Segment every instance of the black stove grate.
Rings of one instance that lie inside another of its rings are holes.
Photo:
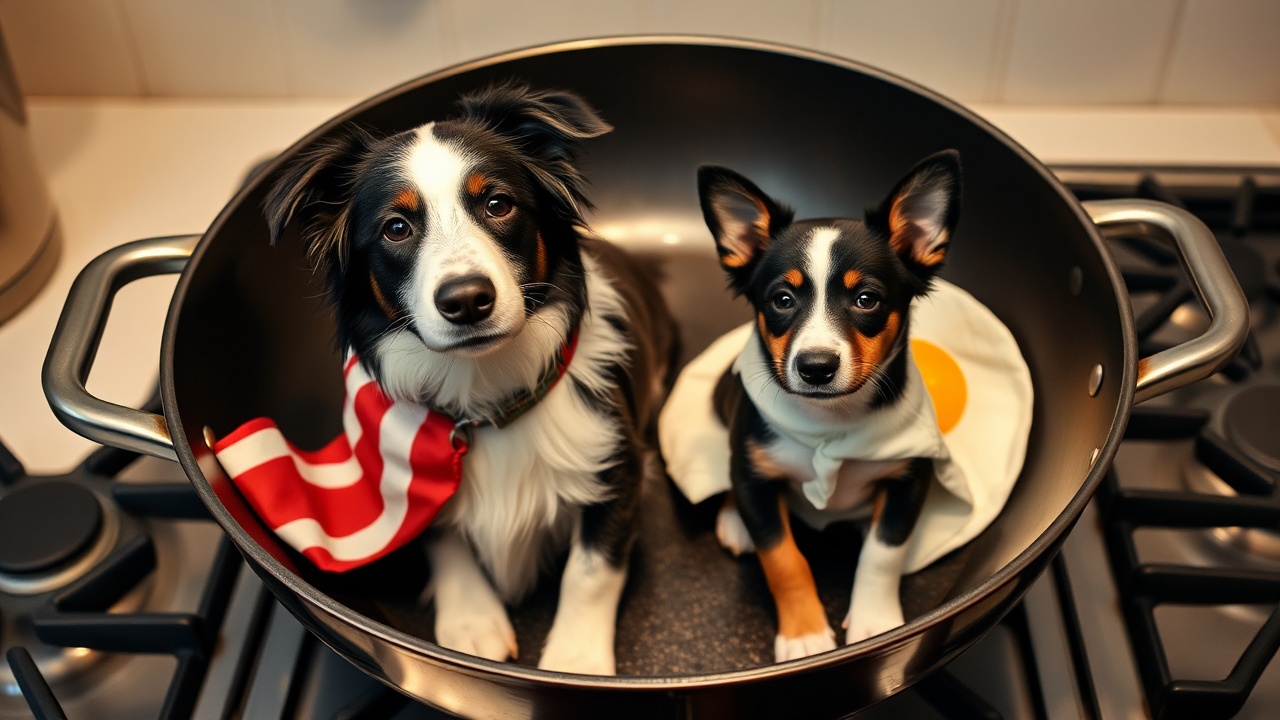
[[[1188,490],[1157,490],[1123,486],[1113,468],[1098,491],[1106,543],[1142,683],[1152,715],[1159,720],[1230,717],[1239,712],[1280,646],[1280,573],[1243,568],[1207,567],[1141,561],[1134,535],[1140,529],[1280,528],[1280,505],[1274,497],[1276,478],[1216,430],[1209,411],[1200,408],[1148,405],[1134,408],[1125,439],[1193,443],[1195,458],[1235,490],[1235,496],[1208,495]],[[1072,188],[1081,199],[1140,195],[1187,208],[1214,230],[1251,303],[1280,301],[1277,267],[1269,267],[1242,238],[1254,230],[1270,234],[1280,231],[1280,193],[1260,191],[1255,179],[1246,177],[1232,190],[1181,195],[1147,175],[1133,189]],[[1155,608],[1165,604],[1212,606],[1242,604],[1277,605],[1224,680],[1174,678],[1155,619]],[[1149,354],[1166,348],[1151,338],[1193,294],[1170,250],[1145,240],[1119,240],[1139,261],[1119,264],[1131,292],[1155,291],[1157,298],[1134,316],[1141,353]],[[1252,332],[1242,352],[1221,374],[1230,383],[1248,383],[1265,365],[1256,337]]]
[[[145,530],[125,540],[86,574],[51,595],[31,619],[36,636],[45,644],[115,653],[166,654],[176,657],[177,666],[158,716],[158,720],[184,720],[191,716],[242,560],[227,537],[222,539],[195,613],[143,612],[107,613],[109,608],[156,569],[156,556],[151,537]],[[114,476],[139,457],[135,453],[111,448],[100,448],[65,477],[107,489],[120,507],[137,517],[171,520],[211,519],[190,485],[183,483],[114,483]],[[8,649],[7,660],[34,715],[42,720],[67,717],[26,648],[18,646]],[[28,477],[17,459],[0,443],[0,484],[7,486],[46,482],[52,478]]]
[[[1153,716],[1159,720],[1187,718],[1228,718],[1240,711],[1265,668],[1280,648],[1280,604],[1273,611],[1225,679],[1216,681],[1173,678],[1153,613],[1160,604],[1215,605],[1280,603],[1280,573],[1247,569],[1209,568],[1140,561],[1133,533],[1141,527],[1212,529],[1217,527],[1280,528],[1280,506],[1270,496],[1207,496],[1196,492],[1123,488],[1114,470],[1107,475],[1098,493],[1110,559],[1144,688]],[[1176,441],[1198,436],[1208,416],[1179,410],[1139,407],[1132,416],[1125,439],[1160,439]]]
[[[1236,490],[1235,498],[1124,487],[1113,470],[1098,492],[1108,551],[1148,703],[1156,719],[1229,717],[1240,709],[1280,645],[1280,573],[1243,569],[1219,569],[1141,561],[1133,536],[1140,528],[1280,528],[1280,504],[1273,498],[1276,478],[1220,435],[1203,409],[1148,405],[1135,408],[1125,438],[1194,443],[1196,458]],[[156,554],[150,537],[143,533],[126,540],[91,572],[51,596],[33,620],[37,637],[47,644],[120,653],[169,654],[178,662],[158,718],[184,720],[191,717],[240,568],[240,557],[224,536],[195,613],[107,613],[107,608],[156,569]],[[1185,199],[1149,175],[1124,189],[1072,185],[1080,199],[1144,196],[1186,207],[1215,229],[1233,263],[1250,300],[1280,301],[1280,268],[1254,264],[1239,239],[1251,231],[1280,232],[1280,194],[1246,178],[1233,190]],[[1271,604],[1276,606],[1225,679],[1214,681],[1174,678],[1155,619],[1155,609],[1161,605]],[[1131,291],[1154,293],[1157,298],[1135,315],[1143,354],[1164,349],[1153,336],[1193,294],[1174,254],[1157,242],[1120,240],[1130,254],[1120,266]],[[111,478],[138,457],[130,452],[101,448],[71,474],[104,488],[122,509],[138,517],[181,520],[209,518],[188,483],[117,484]],[[910,691],[940,717],[1001,718],[1003,713],[949,669],[942,669]],[[36,718],[67,717],[26,649],[15,646],[6,657]],[[1081,620],[1072,602],[1065,565],[1057,559],[1052,567],[1073,644],[1071,652],[1087,714],[1098,717],[1098,703],[1077,629]],[[327,715],[333,718],[391,718],[413,713],[410,699],[375,683]],[[1036,717],[1048,717],[1029,641],[1025,609],[1018,605],[1004,621],[1022,647]],[[1264,366],[1257,342],[1252,336],[1244,351],[1222,374],[1232,382],[1247,382]],[[0,444],[0,487],[41,480],[26,477],[20,463]],[[283,671],[290,685],[301,684],[306,662],[298,661]],[[313,638],[306,637],[301,656],[324,651]]]

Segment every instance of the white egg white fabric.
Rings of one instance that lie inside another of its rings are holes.
[[[822,512],[835,489],[835,478],[844,460],[874,461],[934,457],[937,480],[930,488],[907,554],[905,572],[915,572],[978,536],[1000,512],[1012,490],[1023,463],[1032,419],[1033,393],[1029,370],[1011,333],[992,312],[963,289],[937,279],[929,295],[914,302],[911,318],[910,337],[938,345],[958,363],[967,384],[967,399],[960,420],[944,437],[938,428],[934,409],[917,366],[912,360],[903,397],[894,406],[839,425],[813,426],[780,410],[776,400],[779,390],[766,373],[744,373],[747,395],[775,429],[814,449],[814,478],[802,486],[803,501],[794,496],[790,508],[806,522],[818,526],[861,513],[838,515]],[[759,343],[749,341],[756,330],[748,323],[720,337],[683,369],[659,418],[659,439],[668,473],[688,499],[695,504],[730,489],[728,431],[715,414],[712,397],[717,382],[727,367],[747,367],[761,361]]]

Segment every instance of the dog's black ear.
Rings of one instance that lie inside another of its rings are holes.
[[[462,97],[459,102],[462,113],[455,119],[477,123],[511,141],[516,150],[529,158],[528,168],[539,185],[559,202],[563,219],[575,224],[583,222],[583,213],[592,206],[586,196],[587,181],[574,164],[583,140],[600,136],[613,130],[585,100],[572,92],[560,90],[535,90],[519,83],[508,83],[493,86]]]
[[[961,188],[961,170],[959,152],[947,149],[930,156],[919,162],[897,185],[884,201],[878,211],[869,215],[868,222],[887,232],[891,246],[915,273],[927,282],[942,265],[958,220]]]
[[[728,272],[733,288],[741,292],[745,289],[753,264],[767,248],[773,235],[790,224],[793,217],[792,210],[772,199],[745,177],[727,168],[707,165],[698,168],[698,187],[703,215],[716,243],[721,265]]]
[[[272,245],[277,243],[287,227],[297,223],[309,255],[315,261],[341,260],[346,250],[346,238],[352,188],[351,176],[371,145],[372,137],[360,128],[351,127],[308,148],[280,172],[264,200],[263,209],[268,223]]]

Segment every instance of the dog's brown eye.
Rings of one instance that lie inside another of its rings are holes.
[[[871,310],[878,306],[880,302],[880,298],[877,294],[870,292],[861,292],[855,299],[855,306],[860,309],[865,310]]]
[[[401,242],[409,238],[412,233],[412,229],[409,223],[405,220],[401,218],[393,218],[384,223],[383,230],[383,235],[386,240],[393,242]]]
[[[772,305],[779,310],[786,310],[792,308],[796,302],[793,297],[789,292],[781,291],[774,294],[771,299]]]
[[[512,199],[508,196],[500,194],[496,194],[489,198],[486,204],[485,210],[487,215],[494,218],[501,218],[510,214],[514,207]]]

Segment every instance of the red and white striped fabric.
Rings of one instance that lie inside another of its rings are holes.
[[[343,433],[318,451],[302,451],[289,442],[270,418],[256,418],[215,443],[216,458],[253,509],[279,537],[323,570],[340,573],[368,564],[397,549],[423,532],[459,486],[465,445],[455,449],[450,440],[454,420],[417,404],[391,401],[363,369],[353,355],[344,368],[346,391],[343,414]]]

